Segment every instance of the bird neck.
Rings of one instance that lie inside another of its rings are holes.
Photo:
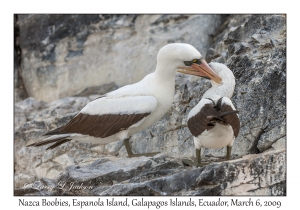
[[[221,97],[226,97],[231,98],[233,94],[235,86],[235,79],[233,78],[229,80],[223,80],[222,84],[218,84],[212,81],[211,80],[212,86],[209,90],[208,89],[205,93],[202,98],[209,98],[213,99],[213,98],[217,99]]]
[[[163,84],[169,84],[173,86],[175,85],[175,81],[176,67],[178,65],[174,64],[166,63],[162,62],[158,62],[156,69],[154,73],[155,79]]]

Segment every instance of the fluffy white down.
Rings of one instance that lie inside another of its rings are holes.
[[[232,146],[233,143],[235,138],[234,135],[232,127],[229,125],[222,125],[217,123],[214,128],[208,131],[206,129],[203,133],[196,137],[194,137],[194,143],[196,148],[199,149],[202,147],[209,148],[219,148],[227,146]]]

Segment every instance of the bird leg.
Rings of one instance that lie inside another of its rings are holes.
[[[196,149],[196,159],[197,160],[193,161],[186,159],[184,159],[182,160],[184,164],[192,166],[200,167],[206,165],[210,163],[208,162],[201,162],[201,147],[200,149]]]
[[[227,146],[227,151],[226,160],[230,160],[231,154],[232,146]]]
[[[128,138],[124,140],[123,139],[123,143],[126,149],[128,154],[128,158],[134,157],[147,156],[153,156],[159,153],[160,152],[151,153],[135,154],[133,154],[133,153],[130,146],[129,141],[130,137]]]

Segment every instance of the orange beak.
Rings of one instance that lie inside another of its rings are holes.
[[[201,59],[201,63],[200,65],[195,63],[190,66],[180,66],[177,71],[184,74],[188,74],[203,77],[208,78],[214,81],[219,84],[223,81],[222,80],[209,66],[204,59]]]

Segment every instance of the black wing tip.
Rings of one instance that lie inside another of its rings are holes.
[[[236,114],[240,111],[236,110],[232,110],[234,111],[225,111],[227,112],[220,113],[218,117],[221,117],[219,118],[224,117],[231,114]]]
[[[36,147],[43,146],[48,144],[55,143],[51,146],[50,147],[55,146],[54,147],[52,148],[56,147],[56,146],[53,145],[57,145],[57,146],[61,144],[68,141],[73,140],[71,139],[66,139],[70,137],[71,136],[66,136],[64,137],[60,137],[53,139],[41,141],[39,141],[25,146],[28,147],[32,146]],[[47,147],[46,151],[48,149]]]
[[[35,146],[36,148],[36,142],[28,145],[25,146],[28,147]]]
[[[58,127],[58,128],[51,130],[43,134],[42,136],[47,136],[52,135],[61,134],[60,131],[62,127]]]
[[[45,149],[47,150],[52,149],[62,144],[72,140],[73,139],[61,139],[57,141],[57,142],[50,146]],[[49,143],[40,142],[36,142],[28,145],[26,145],[26,147],[30,147],[32,146],[34,147],[43,146]],[[51,143],[53,142],[48,142]]]
[[[52,149],[64,143],[71,141],[73,139],[62,139],[58,141],[52,145],[45,149],[47,150]]]

